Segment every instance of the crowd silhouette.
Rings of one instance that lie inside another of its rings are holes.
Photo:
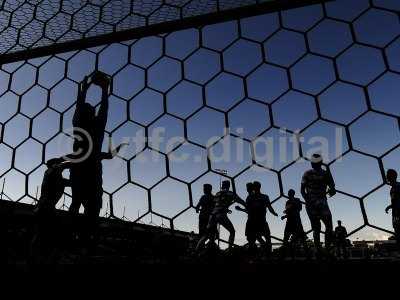
[[[56,205],[62,196],[66,187],[70,186],[72,190],[72,203],[68,211],[75,216],[83,205],[85,221],[80,236],[87,253],[95,251],[97,240],[97,224],[102,204],[102,160],[114,158],[125,144],[120,145],[114,149],[109,146],[109,152],[102,152],[108,113],[108,98],[110,94],[110,76],[98,71],[86,77],[79,85],[77,102],[73,122],[75,136],[72,153],[59,158],[50,159],[47,163],[47,169],[43,178],[41,193],[35,212],[37,219],[37,229],[31,245],[33,257],[38,252],[42,253],[48,248],[53,235],[52,226],[55,215]],[[257,242],[261,245],[262,251],[267,257],[271,256],[272,250],[271,233],[266,217],[268,211],[277,218],[278,216],[271,204],[268,195],[262,193],[261,183],[256,181],[247,184],[247,198],[244,200],[231,190],[231,181],[223,181],[219,190],[214,196],[212,184],[205,184],[203,188],[204,193],[195,208],[199,215],[199,238],[195,250],[196,254],[216,246],[215,242],[219,237],[219,226],[225,228],[229,234],[228,245],[231,250],[235,244],[235,229],[228,215],[232,213],[231,206],[236,203],[236,210],[247,214],[247,218],[245,234],[247,238],[249,253],[255,253],[258,249]],[[347,231],[340,220],[334,231],[332,214],[329,207],[328,198],[336,194],[335,181],[329,169],[325,168],[322,156],[315,153],[310,159],[312,168],[305,172],[300,183],[306,211],[312,225],[314,247],[318,258],[324,251],[320,240],[322,223],[325,228],[325,252],[332,253],[335,247],[337,257],[348,258],[347,247],[348,249]],[[303,203],[293,190],[289,190],[286,205],[281,219],[286,222],[283,243],[283,255],[290,255],[294,257],[298,243],[302,246],[308,258],[310,254],[310,249],[302,223],[301,214]],[[392,212],[396,241],[400,244],[400,184],[397,180],[397,172],[390,169],[387,173],[387,182],[391,187],[391,205],[387,207],[386,213]],[[99,86],[103,92],[97,115],[95,107],[86,102],[87,91],[92,84]],[[65,169],[70,169],[70,179],[65,179],[62,174]]]

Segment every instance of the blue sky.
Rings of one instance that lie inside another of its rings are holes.
[[[127,138],[151,136],[160,128],[165,128],[165,140],[178,137],[173,145],[177,145],[186,137],[188,142],[169,155],[191,157],[184,162],[169,161],[169,170],[172,177],[166,178],[166,157],[148,148],[142,143],[132,144],[116,160],[104,162],[104,210],[112,194],[115,216],[135,219],[149,211],[148,199],[151,195],[152,210],[170,219],[189,207],[189,187],[194,204],[199,200],[203,183],[212,183],[216,192],[221,177],[207,171],[207,152],[204,147],[209,139],[216,136],[222,139],[209,150],[217,157],[211,164],[212,169],[227,169],[229,176],[234,177],[237,192],[245,198],[245,182],[257,180],[263,184],[263,191],[271,196],[278,214],[282,214],[285,200],[279,191],[278,170],[282,179],[284,194],[292,187],[299,192],[301,176],[309,167],[308,163],[299,162],[287,167],[297,157],[290,142],[293,135],[279,129],[302,130],[304,155],[317,147],[315,137],[324,137],[329,144],[327,162],[346,152],[345,158],[331,166],[339,190],[361,198],[382,183],[378,161],[369,155],[380,157],[399,143],[399,129],[400,103],[397,98],[400,93],[400,23],[397,14],[379,9],[368,9],[368,1],[356,0],[349,4],[345,1],[334,1],[326,5],[327,18],[323,19],[323,11],[320,5],[273,14],[194,29],[70,53],[2,66],[0,72],[0,122],[3,129],[3,142],[0,146],[0,179],[6,178],[6,194],[12,198],[31,203],[26,193],[34,198],[44,170],[41,161],[70,151],[70,140],[57,133],[70,130],[78,81],[97,68],[113,76],[113,93],[111,97],[107,131],[116,144]],[[364,224],[358,199],[339,194],[329,200],[335,221],[341,219],[351,232]],[[391,218],[383,212],[389,201],[387,187],[383,187],[364,199],[370,223],[385,229],[391,229]],[[197,219],[193,208],[173,219],[177,229],[196,230]],[[399,168],[400,150],[396,148],[381,159],[385,168]],[[388,234],[366,227],[351,238],[368,239],[384,238]],[[238,231],[238,242],[243,243],[245,215],[234,211],[232,219]],[[280,238],[283,233],[284,223],[268,214],[272,233]],[[354,148],[368,155],[348,151],[350,145],[345,133],[336,141],[341,124],[346,125]],[[376,6],[400,10],[397,1],[374,1]],[[149,142],[149,146],[165,154],[170,144]],[[88,97],[90,103],[97,103],[100,95],[99,89],[91,88]],[[251,141],[260,166],[271,166],[274,171],[252,165]],[[230,145],[232,157],[226,161],[219,159],[224,152],[223,144]],[[168,221],[153,214],[153,223],[169,225]],[[226,123],[230,125],[231,136],[223,138]],[[353,24],[355,33],[352,37],[349,23],[362,14]],[[273,140],[272,148],[266,148],[262,140]],[[309,229],[309,223],[303,211],[304,226]],[[15,158],[14,169],[8,171],[14,154]],[[283,148],[289,155],[281,162]],[[322,116],[318,121],[317,102]],[[128,170],[132,183],[127,184]],[[143,220],[150,223],[149,213]],[[339,144],[344,151],[335,150]],[[368,104],[374,111],[367,112]]]

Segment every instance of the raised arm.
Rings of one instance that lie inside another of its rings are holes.
[[[275,216],[277,217],[278,215],[275,211],[271,204],[269,200],[267,202],[267,207],[270,212]]]
[[[308,196],[307,189],[307,173],[304,173],[304,174],[301,181],[301,193],[304,200],[307,200]]]
[[[334,196],[336,193],[336,189],[334,180],[332,175],[329,169],[326,171],[328,172],[328,176],[327,178],[328,182],[329,192],[328,192],[330,196]]]
[[[87,91],[89,87],[89,77],[87,76],[86,75],[83,81],[79,83],[78,88],[78,94],[77,99],[75,112],[73,118],[73,125],[75,126],[78,124],[80,115],[84,104],[85,104],[86,100]]]
[[[236,194],[235,195],[235,202],[245,207],[245,208],[247,207],[246,202],[242,199]]]
[[[119,145],[114,149],[109,152],[113,155],[111,156],[114,157],[119,153],[123,146],[124,147],[130,145],[127,143],[122,143]]]
[[[117,156],[120,151],[122,147],[129,145],[128,143],[122,143],[114,149],[109,149],[109,152],[102,152],[101,155],[101,159],[103,160],[107,160],[112,159],[116,156]]]
[[[100,131],[104,131],[106,126],[108,114],[109,104],[109,97],[110,79],[104,74],[100,76],[102,77],[101,78],[98,83],[99,85],[102,89],[102,97],[99,111],[97,117],[98,122],[97,123],[98,128]]]

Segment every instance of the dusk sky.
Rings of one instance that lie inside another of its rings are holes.
[[[330,166],[338,190],[356,196],[352,198],[339,193],[329,200],[335,222],[342,219],[349,232],[364,225],[359,199],[384,183],[376,157],[381,157],[385,168],[400,169],[399,141],[400,93],[400,2],[396,0],[371,1],[379,8],[369,8],[368,0],[342,1],[326,3],[326,16],[320,5],[271,14],[158,36],[44,58],[0,66],[0,127],[4,131],[0,146],[0,180],[6,179],[5,194],[13,200],[30,203],[35,195],[45,169],[41,164],[44,160],[71,152],[71,140],[58,133],[60,129],[70,133],[78,82],[97,68],[113,77],[113,92],[111,97],[107,130],[115,145],[129,138],[130,144],[115,160],[104,162],[104,214],[112,194],[115,216],[134,220],[148,212],[148,197],[151,193],[152,211],[171,219],[189,207],[189,187],[196,206],[204,183],[212,183],[215,192],[219,189],[220,176],[210,172],[196,179],[208,170],[206,144],[214,137],[215,145],[209,148],[212,169],[225,169],[234,180],[237,192],[242,198],[246,197],[245,184],[258,179],[263,185],[263,192],[269,195],[278,214],[282,216],[285,201],[279,190],[278,170],[282,179],[284,195],[292,187],[299,194],[302,174],[311,166],[302,160],[287,168],[298,156],[291,132],[300,130],[304,157],[327,145],[326,162],[331,162],[346,152],[345,157]],[[389,203],[389,187],[385,186],[363,199],[370,224],[392,231],[391,218],[383,211]],[[175,228],[187,231],[197,231],[197,216],[193,208],[174,219]],[[154,137],[158,128],[165,128],[164,141],[150,140],[149,147],[164,153],[189,140],[169,155],[169,165],[164,157],[137,141],[143,136]],[[374,240],[389,237],[388,233],[367,227],[350,238]],[[235,211],[231,216],[238,233],[236,242],[243,244],[246,215]],[[268,218],[273,236],[283,237],[284,222],[268,214]],[[88,98],[91,103],[98,103],[100,91],[94,87],[89,90]],[[169,222],[153,214],[153,224],[169,226]],[[184,162],[175,161],[171,156],[189,156]],[[303,221],[306,230],[311,228],[304,210]],[[9,170],[13,157],[12,148],[16,148],[14,169]],[[341,125],[347,126],[352,138],[349,144],[346,133]],[[223,138],[225,125],[229,125],[230,135]],[[348,150],[350,145],[367,155]],[[142,221],[150,223],[150,213]],[[318,119],[317,103],[323,120]],[[165,178],[168,165],[171,177]],[[128,182],[128,168],[133,184]],[[263,168],[252,165],[253,159]],[[351,21],[354,33],[349,30]],[[103,145],[107,150],[108,140]]]

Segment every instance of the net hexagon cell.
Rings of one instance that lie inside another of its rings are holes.
[[[104,164],[104,215],[132,221],[144,221],[153,215],[159,217],[163,225],[196,232],[194,207],[200,198],[203,183],[211,183],[216,193],[222,179],[230,180],[238,194],[245,198],[245,183],[258,179],[281,215],[288,189],[295,189],[299,195],[301,176],[310,167],[307,161],[312,152],[327,149],[325,160],[337,183],[338,195],[330,199],[334,220],[343,220],[355,237],[375,238],[376,230],[391,231],[390,220],[383,210],[389,200],[383,177],[385,169],[398,166],[400,108],[398,99],[400,82],[400,26],[398,1],[350,1],[339,0],[311,6],[119,42],[87,49],[0,65],[0,181],[5,183],[4,196],[14,201],[35,202],[46,159],[71,151],[71,139],[65,134],[71,126],[79,81],[95,70],[101,70],[112,76],[113,84],[106,134],[116,144],[129,140],[129,146],[114,160]],[[152,24],[164,21],[213,11],[216,5],[201,5],[208,1],[170,1],[134,2],[133,8],[122,1],[58,1],[13,1],[0,1],[0,54],[42,45]],[[233,214],[233,222],[238,228],[238,242],[243,243],[244,215]],[[278,239],[282,238],[282,225],[275,221],[271,222],[271,231]],[[99,103],[99,91],[90,90],[90,102]],[[230,7],[226,1],[219,1],[222,9]],[[240,6],[251,1],[235,1],[235,5]],[[36,28],[37,33],[28,38],[27,33]],[[228,170],[227,174],[218,174],[220,168]],[[165,131],[157,137],[160,129]]]

